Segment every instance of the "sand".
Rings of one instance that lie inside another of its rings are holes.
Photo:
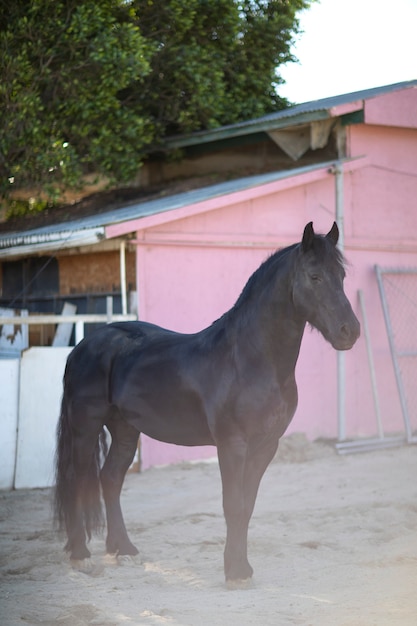
[[[0,493],[0,622],[2,626],[37,625],[82,626],[86,625],[195,626],[297,625],[304,626],[416,626],[417,618],[417,448],[412,446],[339,457],[330,444],[309,444],[301,435],[284,439],[281,451],[264,476],[250,528],[249,557],[255,573],[251,589],[231,591],[225,588],[222,567],[225,527],[221,506],[221,487],[217,463],[184,464],[128,475],[123,492],[123,506],[130,537],[140,550],[140,560],[123,560],[115,565],[104,561],[104,537],[93,538],[91,545],[97,567],[93,576],[72,569],[63,550],[63,540],[53,529],[50,510],[51,490],[25,490]]]

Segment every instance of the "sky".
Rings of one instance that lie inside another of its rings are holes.
[[[302,33],[298,36],[292,52],[299,60],[299,64],[292,63],[280,67],[280,74],[287,83],[279,88],[278,93],[293,103],[298,103],[409,80],[417,79],[417,0],[321,0],[299,15]]]

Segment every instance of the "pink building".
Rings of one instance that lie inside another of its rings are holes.
[[[343,228],[345,254],[349,262],[346,289],[360,320],[362,316],[358,300],[358,289],[363,291],[375,364],[375,372],[383,427],[386,434],[404,430],[402,414],[374,267],[417,267],[417,83],[403,88],[359,95],[338,104],[314,103],[319,110],[327,109],[325,123],[336,128],[339,142],[344,144],[345,154],[342,160],[267,174],[220,186],[216,195],[199,200],[190,195],[190,201],[172,209],[109,226],[106,232],[109,237],[135,232],[137,251],[137,284],[140,318],[183,332],[193,332],[209,324],[233,305],[248,277],[272,250],[300,240],[304,224],[313,219],[316,230],[326,233],[336,216]],[[337,354],[318,334],[307,329],[298,363],[299,407],[288,432],[302,431],[312,438],[338,436],[338,413]],[[364,333],[345,360],[345,433],[347,437],[373,436],[377,431],[375,411]],[[202,449],[185,450],[145,439],[142,449],[143,465],[161,463],[184,458],[200,458],[214,452]],[[340,169],[343,188],[337,205],[336,163]],[[315,126],[323,121],[308,120],[311,141]]]
[[[358,318],[364,322],[357,292],[362,291],[366,307],[382,426],[386,434],[404,432],[403,415],[374,266],[402,268],[417,266],[417,81],[302,104],[261,119],[172,140],[171,147],[198,146],[205,154],[184,157],[182,167],[196,173],[218,154],[218,168],[226,167],[228,155],[242,164],[258,159],[267,154],[263,173],[172,196],[135,204],[70,225],[73,234],[94,228],[98,239],[127,239],[136,249],[136,272],[139,318],[179,331],[192,332],[201,329],[232,307],[249,276],[272,251],[300,240],[306,222],[313,221],[316,232],[327,232],[336,218],[342,231],[344,251],[349,263],[345,286]],[[288,432],[301,431],[310,438],[369,437],[378,432],[365,333],[344,359],[343,370],[336,353],[317,332],[306,331],[297,368],[299,406]],[[181,448],[142,438],[142,467],[187,459],[197,459],[216,454],[213,448]],[[169,177],[169,169],[181,166],[166,165],[165,177]],[[417,418],[413,418],[412,429],[417,428]],[[268,141],[268,151],[259,148]],[[344,413],[341,433],[340,412]]]

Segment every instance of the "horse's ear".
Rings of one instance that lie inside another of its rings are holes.
[[[325,236],[329,239],[330,239],[335,246],[337,245],[339,237],[339,230],[336,222],[334,222],[332,227],[328,234]]]
[[[305,227],[302,240],[302,247],[304,252],[308,251],[311,248],[315,233],[314,232],[313,226],[313,222],[309,222]]]

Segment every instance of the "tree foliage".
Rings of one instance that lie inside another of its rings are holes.
[[[249,119],[281,108],[288,104],[279,97],[279,65],[293,60],[290,47],[299,29],[297,14],[314,0],[53,0],[13,0],[0,6],[0,182],[2,192],[29,187],[51,194],[57,189],[75,185],[87,173],[103,175],[114,181],[123,182],[133,178],[149,148],[162,142],[167,135],[190,132]]]

